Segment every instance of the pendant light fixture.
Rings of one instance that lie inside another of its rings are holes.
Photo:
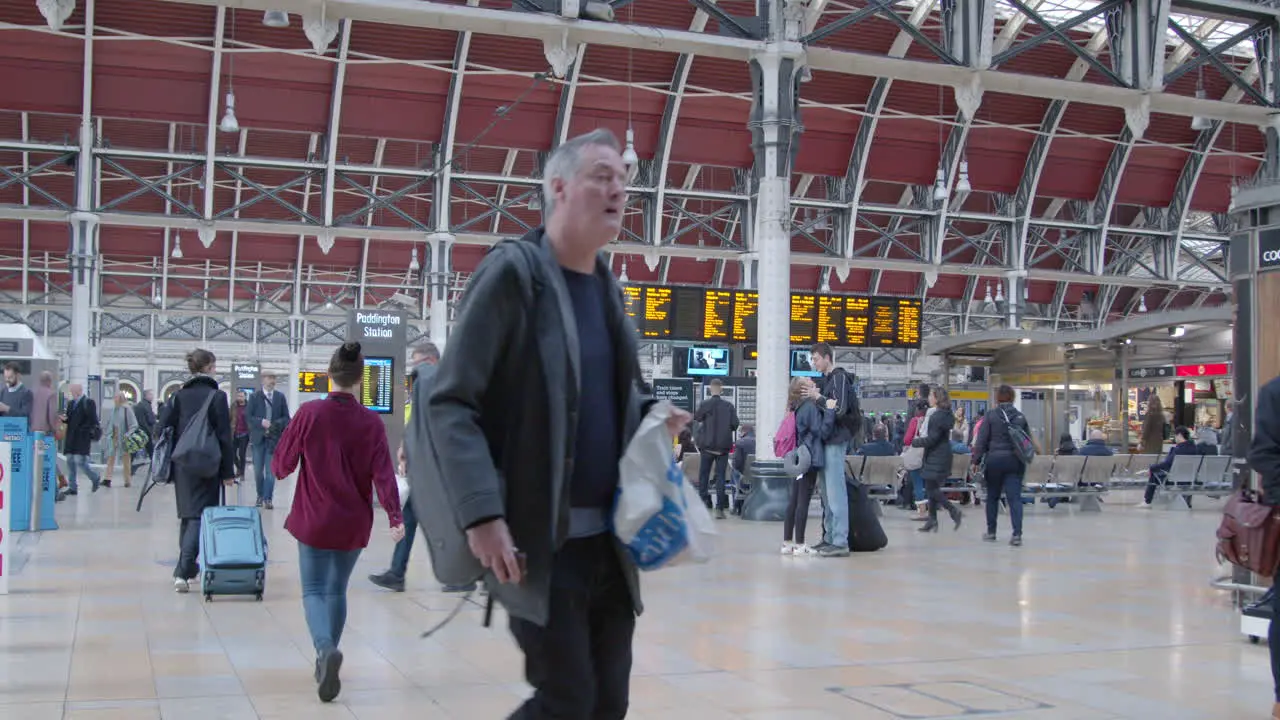
[[[946,186],[944,171],[940,165],[936,172],[935,182],[933,195],[933,199],[940,202],[946,200],[948,196],[948,190]]]
[[[418,272],[421,268],[419,261],[417,248],[415,244],[412,248],[410,261],[408,267],[408,271],[412,273]]]
[[[1138,313],[1147,313],[1148,309],[1145,300],[1145,293],[1140,296],[1140,301],[1138,309]]]
[[[1191,129],[1199,131],[1204,131],[1212,128],[1213,124],[1210,119],[1200,116],[1193,116],[1191,123]],[[1201,100],[1207,99],[1207,94],[1205,90],[1203,79],[1203,68],[1201,68],[1198,75],[1195,93],[1195,98]]]
[[[628,123],[625,135],[625,145],[622,155],[622,159],[626,168],[627,183],[631,184],[638,175],[639,167],[639,158],[634,146],[634,130],[632,124],[632,84],[633,50],[629,49],[628,54],[627,79]]]
[[[240,129],[235,113],[234,76],[234,54],[228,57],[228,90],[225,97],[225,107],[224,114],[218,127],[223,133],[236,133]],[[232,38],[234,41],[235,31],[235,14],[233,9],[231,13],[232,31]]]
[[[1003,290],[1003,283],[997,283],[996,288],[995,302],[1000,303],[1005,301]]]
[[[968,171],[968,164],[967,159],[962,158],[959,169],[959,176],[956,189],[957,193],[968,193],[972,191],[972,186],[970,182]]]
[[[180,242],[180,233],[175,233],[173,249],[171,253],[171,258],[176,259],[183,259],[183,254]]]
[[[290,20],[287,12],[279,10],[264,10],[262,25],[273,28],[287,28],[290,24]]]

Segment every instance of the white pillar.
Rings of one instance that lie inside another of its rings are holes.
[[[758,317],[757,430],[757,460],[773,460],[773,437],[785,414],[789,379],[790,320],[790,215],[789,206],[791,169],[798,133],[796,82],[804,62],[804,49],[791,35],[795,33],[794,23],[784,22],[782,3],[776,3],[773,38],[764,51],[751,58],[754,89],[754,104],[750,121],[753,137],[757,194],[755,203],[754,238],[755,281],[759,294]]]
[[[91,334],[94,330],[92,310],[94,289],[93,281],[96,272],[98,216],[87,212],[75,212],[70,215],[71,235],[71,250],[69,255],[72,287],[71,297],[72,303],[68,367],[65,371],[65,376],[70,382],[83,384],[87,382],[87,376],[94,373],[91,355]]]
[[[289,374],[284,380],[286,384],[286,395],[288,399],[291,410],[295,413],[299,402],[298,383],[298,375],[302,368],[302,355],[300,350],[292,350],[290,354]]]
[[[456,238],[450,233],[438,232],[430,235],[428,239],[430,250],[430,281],[427,286],[427,291],[430,295],[429,338],[442,353],[445,348],[447,340],[449,316],[449,298],[451,267],[451,253]]]

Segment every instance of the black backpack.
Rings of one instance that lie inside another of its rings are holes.
[[[216,390],[209,393],[200,410],[190,419],[174,444],[169,459],[173,466],[188,476],[202,479],[214,477],[218,473],[222,456],[222,448],[210,422],[209,413],[213,401],[220,391]],[[177,411],[176,407],[170,411]]]
[[[854,378],[842,368],[835,368],[831,374],[830,382],[833,390],[837,387],[836,379],[838,375],[843,376],[844,398],[836,398],[838,402],[838,407],[836,419],[837,424],[856,436],[861,429],[863,418]]]

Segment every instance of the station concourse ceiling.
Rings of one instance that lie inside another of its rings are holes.
[[[25,181],[0,180],[0,254],[40,269],[52,298],[69,241],[65,212],[76,207],[75,153],[86,95],[94,128],[96,207],[112,217],[101,227],[102,294],[148,296],[146,270],[167,266],[166,295],[211,293],[197,278],[234,269],[241,281],[216,288],[229,312],[279,285],[275,300],[288,307],[298,266],[315,286],[310,302],[377,304],[386,297],[360,275],[422,291],[407,270],[413,258],[429,264],[426,236],[444,226],[461,237],[447,268],[460,288],[494,237],[519,234],[540,221],[536,189],[542,161],[558,139],[605,126],[622,136],[632,126],[642,167],[623,238],[612,248],[615,270],[634,282],[739,285],[751,180],[751,81],[747,64],[726,59],[586,44],[565,78],[547,77],[548,61],[540,41],[345,19],[319,55],[297,14],[285,28],[266,27],[262,10],[160,0],[98,0],[93,3],[91,73],[86,86],[86,0],[43,0],[75,7],[56,32],[33,0],[0,4],[0,164]],[[1176,309],[1228,303],[1224,269],[1232,186],[1257,172],[1265,143],[1257,125],[1214,121],[1211,136],[1181,116],[1152,113],[1140,139],[1127,134],[1124,109],[987,91],[972,119],[959,114],[954,91],[940,86],[815,70],[800,91],[803,131],[792,177],[792,288],[927,297],[928,334],[998,326],[1002,317],[983,317],[984,294],[1001,291],[1020,219],[1028,221],[1026,317],[1055,326],[1094,324],[1143,309]],[[1081,0],[996,1],[994,52],[1013,50],[999,71],[1105,85],[1113,62],[1101,12],[1043,43],[1041,21],[1062,25],[1099,5]],[[1255,103],[1241,84],[1260,89],[1252,42],[1238,43],[1188,72],[1175,72],[1249,25],[1174,10],[1174,21],[1204,44],[1197,48],[1170,29],[1164,51],[1169,94]],[[844,51],[939,61],[930,45],[946,47],[939,8],[929,0],[908,0],[827,35],[812,44]],[[724,35],[723,19],[686,0],[617,0],[617,23]],[[971,191],[956,190],[954,173],[941,212],[931,198],[944,147],[958,132]],[[807,31],[817,30],[865,7],[865,3],[816,0],[808,5]],[[234,91],[238,132],[209,132],[210,118],[222,117],[227,90]],[[209,210],[226,221],[206,245],[191,228]],[[734,18],[753,15],[754,2],[723,0],[713,7]],[[1163,267],[1157,240],[1173,237],[1173,267]],[[0,293],[33,280],[0,271]],[[1020,209],[1014,200],[1032,172],[1030,200]],[[454,158],[443,184],[432,173],[450,153]],[[1119,155],[1118,174],[1109,194],[1099,192]],[[509,1],[480,0],[478,6],[516,12]],[[1091,257],[1090,239],[1101,239],[1101,261]],[[929,247],[941,224],[942,248]],[[1179,186],[1194,165],[1189,189]]]

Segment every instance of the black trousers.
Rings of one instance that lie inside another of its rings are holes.
[[[525,677],[536,693],[508,718],[516,720],[621,720],[628,714],[633,635],[636,621],[633,604],[611,533],[568,541],[553,559],[549,620],[546,628],[512,616],[509,628],[525,656]]]
[[[794,541],[799,544],[804,544],[809,510],[819,471],[811,469],[792,482],[786,515],[784,515],[784,542]]]
[[[701,455],[701,460],[699,470],[699,493],[707,508],[711,508],[711,489],[709,485],[711,471],[714,464],[716,490],[718,501],[717,507],[727,510],[729,502],[726,486],[726,474],[729,457],[728,453],[716,454],[709,453],[704,451]]]
[[[202,521],[198,516],[194,518],[183,518],[180,525],[179,542],[179,556],[174,573],[175,578],[190,580],[196,577],[199,573],[197,561],[199,550],[199,540]]]
[[[954,504],[949,501],[942,489],[943,479],[933,479],[925,478],[927,500],[929,501],[928,507],[929,517],[931,521],[936,521],[939,507],[946,509],[949,512],[953,512],[955,508]]]
[[[235,456],[234,464],[235,468],[235,474],[237,478],[242,478],[245,472],[249,439],[247,434],[242,436],[236,436],[233,440],[233,444]]]

